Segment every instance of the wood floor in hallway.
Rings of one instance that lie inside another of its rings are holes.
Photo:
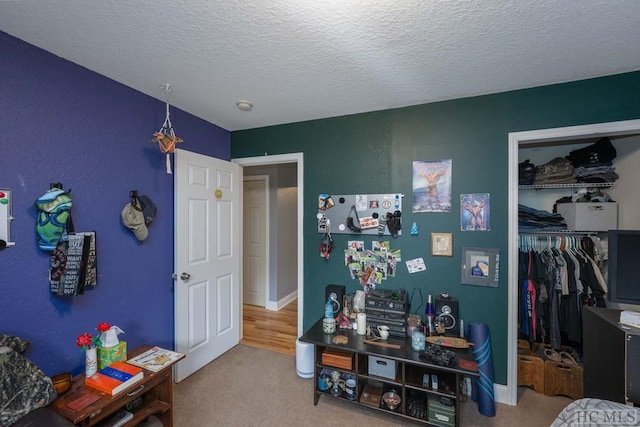
[[[250,346],[290,355],[295,355],[295,344],[297,337],[297,298],[278,311],[274,311],[268,310],[262,307],[245,304],[243,306],[243,338],[240,343]]]

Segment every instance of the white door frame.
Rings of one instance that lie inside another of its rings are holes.
[[[264,183],[265,197],[265,244],[267,245],[264,256],[265,260],[264,281],[265,286],[264,293],[264,308],[268,306],[269,299],[270,271],[270,253],[268,248],[270,240],[270,229],[269,225],[270,221],[270,192],[269,175],[253,175],[251,176],[243,176],[242,181],[261,181]],[[243,294],[244,292],[244,282],[245,278],[243,274]],[[243,239],[244,237],[244,221],[243,223]],[[244,249],[242,258],[244,263]],[[244,196],[244,185],[243,187],[243,198]],[[243,213],[244,211],[244,205],[243,207]]]
[[[251,166],[260,166],[293,163],[297,163],[297,186],[299,190],[297,198],[297,213],[298,217],[297,230],[297,243],[298,265],[297,279],[298,317],[297,334],[299,338],[303,333],[303,328],[304,274],[304,255],[303,234],[304,180],[303,153],[287,153],[289,154],[271,155],[252,157],[231,159],[231,161],[237,163],[242,167]]]
[[[517,290],[518,276],[518,164],[518,148],[523,145],[552,141],[572,140],[580,138],[591,138],[632,135],[640,133],[640,119],[614,122],[517,132],[509,133],[508,174],[509,174],[508,187],[508,254],[509,258],[508,269],[508,337],[507,360],[507,390],[497,387],[497,401],[511,405],[517,405],[517,344],[518,294]]]

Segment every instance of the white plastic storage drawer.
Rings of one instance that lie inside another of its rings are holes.
[[[616,202],[604,203],[576,202],[578,203],[557,203],[557,212],[564,218],[569,230],[582,231],[607,231],[611,229],[617,229],[617,219],[618,207]]]
[[[382,377],[394,380],[396,379],[396,362],[393,360],[370,355],[368,357],[368,371],[369,375],[373,375]]]

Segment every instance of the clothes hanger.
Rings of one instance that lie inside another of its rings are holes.
[[[546,248],[545,246],[542,252],[549,255],[553,255],[552,248],[554,244],[555,237],[552,238],[552,236],[547,236],[546,241]]]

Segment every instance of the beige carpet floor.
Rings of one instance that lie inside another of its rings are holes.
[[[421,424],[329,397],[321,397],[317,406],[313,405],[313,379],[301,379],[296,373],[295,356],[289,356],[240,344],[222,356],[180,383],[174,385],[174,425],[178,427],[189,426],[327,426],[361,427],[411,425]],[[532,427],[549,426],[555,417],[572,400],[565,397],[548,397],[521,386],[518,391],[519,401],[517,406],[496,404],[496,417],[487,417],[480,414],[476,403],[470,399],[461,404],[461,426]]]

